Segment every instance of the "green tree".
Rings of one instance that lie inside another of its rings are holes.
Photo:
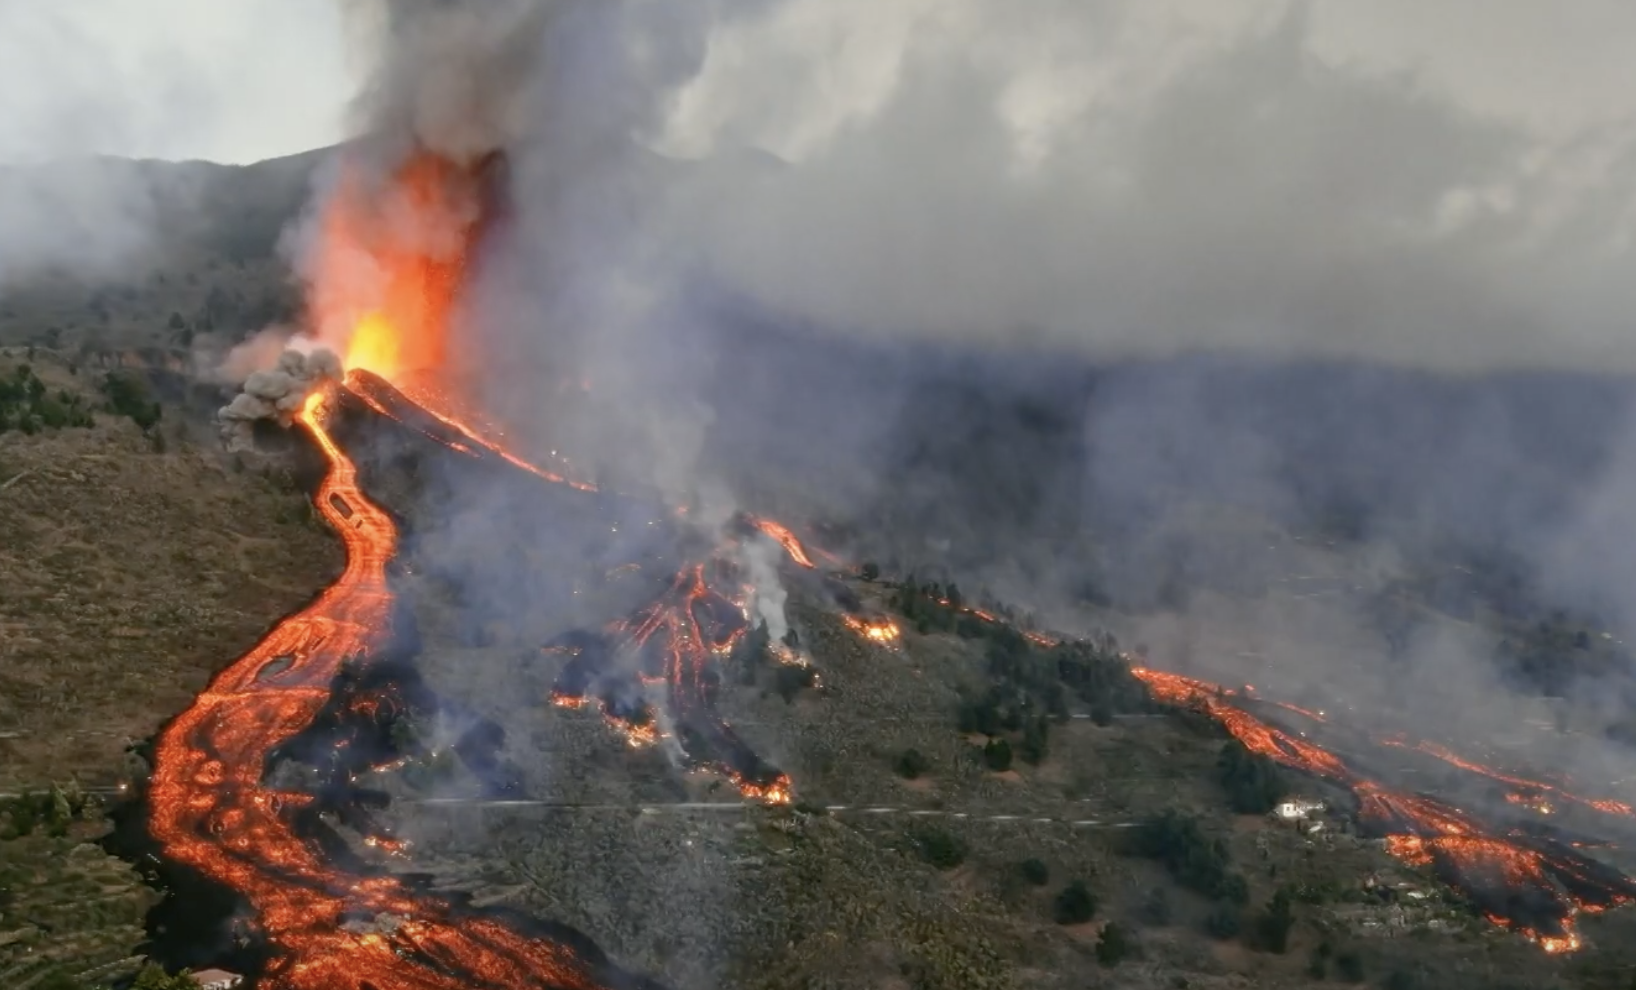
[[[968,849],[965,842],[957,836],[942,829],[928,827],[920,830],[914,836],[914,843],[922,859],[937,868],[943,870],[953,869],[965,861]]]
[[[1238,935],[1241,925],[1239,911],[1228,904],[1217,904],[1205,918],[1204,926],[1207,933],[1213,938],[1225,941]]]
[[[879,566],[875,563],[871,561],[863,564],[861,568],[860,575],[865,582],[873,582],[878,579],[880,572]]]
[[[1076,880],[1064,888],[1056,898],[1053,909],[1053,918],[1058,925],[1071,925],[1086,923],[1094,917],[1097,907],[1097,902],[1082,880]]]
[[[1004,772],[1010,769],[1012,762],[1012,750],[1010,745],[1005,739],[991,739],[984,748],[983,753],[984,762],[989,769],[996,772]]]
[[[148,963],[140,971],[131,986],[131,990],[197,990],[198,985],[185,970],[173,975],[167,975],[163,969],[156,964]]]
[[[902,777],[910,780],[917,779],[929,769],[929,760],[916,749],[911,748],[904,751],[899,757],[896,763],[896,771]]]
[[[1279,888],[1259,918],[1257,924],[1257,932],[1261,947],[1270,952],[1281,954],[1287,950],[1289,933],[1294,923],[1291,893],[1287,888]]]
[[[1024,881],[1034,886],[1043,886],[1049,882],[1049,868],[1043,861],[1037,858],[1031,858],[1020,862],[1018,869]]]
[[[1226,791],[1233,810],[1241,814],[1264,814],[1271,811],[1288,792],[1287,783],[1276,764],[1265,756],[1250,751],[1236,739],[1224,743],[1215,766],[1217,777]]]
[[[1100,964],[1105,967],[1114,967],[1130,953],[1132,946],[1130,938],[1123,926],[1116,922],[1109,922],[1103,929],[1096,947],[1096,955]]]
[[[129,417],[145,432],[160,420],[162,413],[161,407],[152,398],[147,382],[139,375],[127,370],[122,369],[108,373],[103,383],[103,390],[108,400],[110,411],[116,414]]]
[[[1049,724],[1045,716],[1037,716],[1026,723],[1019,747],[1019,754],[1026,763],[1036,766],[1043,762],[1047,753],[1047,744],[1049,732]]]

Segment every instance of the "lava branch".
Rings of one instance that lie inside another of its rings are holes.
[[[314,503],[344,542],[348,562],[342,574],[313,604],[281,621],[261,642],[227,668],[159,736],[149,794],[151,832],[166,856],[240,893],[255,912],[255,924],[274,952],[261,985],[288,990],[332,990],[364,986],[442,990],[545,988],[592,990],[618,978],[603,961],[563,942],[525,936],[481,915],[459,913],[447,902],[414,894],[391,877],[349,875],[327,862],[319,846],[300,837],[289,815],[305,798],[275,791],[262,782],[268,754],[308,726],[330,698],[329,686],[348,659],[367,658],[384,647],[393,599],[385,571],[398,546],[395,525],[360,489],[354,465],[326,431],[323,397],[313,396],[299,417],[330,463]],[[390,933],[356,933],[343,928],[343,916],[359,912],[403,919]]]
[[[1516,831],[1501,834],[1462,811],[1425,796],[1397,792],[1365,778],[1328,751],[1267,724],[1233,703],[1236,694],[1197,679],[1135,666],[1132,671],[1161,701],[1199,709],[1220,723],[1246,748],[1295,769],[1349,788],[1359,801],[1358,819],[1383,834],[1388,852],[1410,865],[1431,867],[1446,884],[1467,895],[1491,922],[1515,930],[1552,953],[1575,951],[1583,943],[1573,924],[1576,914],[1597,912],[1636,901],[1636,881],[1566,846]],[[1457,766],[1493,777],[1494,773],[1437,748],[1430,751]]]

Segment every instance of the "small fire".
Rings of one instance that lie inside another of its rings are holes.
[[[891,645],[901,640],[901,632],[896,623],[884,617],[870,618],[848,615],[842,615],[842,621],[854,632],[868,640],[883,645]]]

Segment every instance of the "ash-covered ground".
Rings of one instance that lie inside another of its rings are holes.
[[[1022,739],[1004,728],[973,732],[960,713],[994,681],[985,639],[915,626],[890,583],[845,576],[836,587],[786,567],[788,624],[819,674],[816,687],[787,679],[772,652],[722,658],[717,709],[752,749],[792,777],[793,807],[748,802],[720,775],[688,769],[661,745],[636,747],[594,707],[560,707],[551,696],[567,657],[540,648],[554,635],[621,616],[645,590],[625,587],[582,548],[542,554],[550,526],[585,535],[606,507],[554,493],[495,496],[516,479],[493,482],[485,512],[450,516],[455,499],[435,471],[395,475],[380,461],[372,491],[402,515],[409,537],[398,583],[421,632],[420,668],[441,709],[412,728],[435,754],[479,723],[498,744],[502,788],[453,759],[415,761],[363,782],[394,793],[386,821],[409,846],[400,856],[369,852],[398,872],[428,875],[437,887],[574,926],[624,965],[682,990],[724,987],[1312,986],[1323,974],[1461,980],[1460,986],[1543,986],[1571,971],[1521,938],[1493,926],[1428,872],[1406,867],[1360,831],[1343,790],[1292,774],[1289,793],[1327,802],[1308,822],[1232,812],[1218,778],[1219,729],[1173,711],[1103,711],[1074,694],[1052,718],[1042,750],[997,766],[983,748],[990,738]],[[1229,905],[1133,850],[1138,825],[1169,809],[1195,817],[1247,888]],[[1572,967],[1617,973],[1628,910],[1584,923],[1593,950]],[[1295,923],[1281,952],[1267,951],[1254,933],[1280,891],[1300,893]],[[886,643],[871,641],[844,621],[854,613],[891,618],[901,635]],[[518,526],[530,550],[498,554],[475,535]],[[1097,955],[1109,922],[1127,933],[1131,948],[1111,965]],[[1092,895],[1090,915],[1065,914],[1061,903],[1076,883]]]

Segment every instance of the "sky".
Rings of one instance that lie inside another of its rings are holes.
[[[1636,36],[1636,6],[1619,0],[1579,0],[1568,10],[1521,0],[1011,0],[613,0],[580,6],[613,26],[669,17],[683,42],[642,34],[593,58],[626,58],[623,69],[582,72],[582,107],[560,118],[594,130],[637,120],[650,148],[705,164],[644,207],[641,250],[716,280],[730,292],[797,319],[878,333],[1123,353],[1240,346],[1375,358],[1442,367],[1561,364],[1636,369],[1625,318],[1636,306],[1627,271],[1636,223],[1636,66],[1622,40]],[[99,153],[244,163],[341,140],[368,59],[350,16],[372,0],[0,0],[0,163]],[[748,171],[747,149],[772,153],[783,169]],[[595,80],[636,80],[617,94]]]
[[[245,163],[333,143],[341,135],[345,102],[356,83],[355,65],[349,65],[340,9],[334,0],[21,0],[0,0],[0,161],[30,161],[88,153]]]
[[[333,143],[342,136],[345,105],[357,86],[359,66],[349,61],[340,0],[104,0],[0,0],[0,161],[78,152],[245,163]],[[1579,0],[1569,9],[1509,0],[1317,0],[1309,49],[1325,61],[1386,73],[1407,73],[1472,110],[1553,133],[1636,118],[1636,60],[1629,58],[1628,39],[1636,34],[1636,6],[1614,0]],[[800,0],[784,3],[775,28],[738,32],[713,59],[717,79],[731,78],[722,63],[756,57],[731,50],[736,43],[766,44],[759,58],[821,59],[819,86],[799,96],[804,113],[790,125],[814,131],[875,99],[892,84],[892,69],[918,25],[939,14],[985,21],[1008,19],[964,0],[904,0],[886,5],[860,0]],[[1128,56],[1147,55],[1159,48],[1210,44],[1242,26],[1279,15],[1285,0],[1227,0],[1206,4],[1150,0],[1140,28],[1121,37]],[[1019,99],[1048,115],[1053,95],[1038,92]],[[1100,26],[1089,13],[1069,22],[1092,36]],[[1070,36],[1046,60],[1076,55]],[[1109,62],[1083,67],[1085,80],[1108,71]],[[791,73],[789,86],[812,79]]]

